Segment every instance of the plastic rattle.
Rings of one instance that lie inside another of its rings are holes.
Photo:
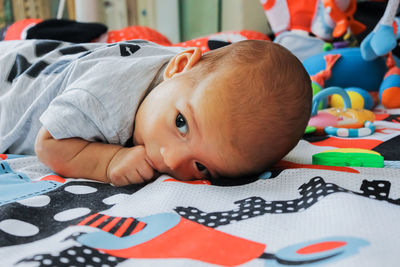
[[[312,126],[316,128],[316,133],[325,133],[331,135],[343,137],[360,137],[370,135],[375,131],[375,127],[372,122],[375,120],[375,116],[373,112],[363,109],[352,109],[350,99],[347,93],[342,88],[336,87],[329,87],[316,94],[313,98],[312,107],[312,113],[308,125],[310,127]],[[318,111],[319,102],[333,94],[338,94],[343,98],[344,108],[331,108]]]

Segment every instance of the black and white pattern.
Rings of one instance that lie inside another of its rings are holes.
[[[105,210],[117,203],[109,203],[106,199],[110,199],[114,196],[131,194],[142,188],[144,185],[134,185],[118,188],[105,184],[93,182],[76,182],[72,181],[46,194],[36,197],[37,200],[33,199],[11,203],[6,205],[0,206],[0,235],[5,238],[0,238],[0,248],[2,247],[36,241],[50,236],[71,225],[78,224],[87,214]],[[22,236],[11,229],[13,224],[28,226],[28,229],[37,229],[36,231],[30,230],[29,234]],[[32,201],[45,203],[41,205],[32,206]]]
[[[400,205],[400,198],[395,200],[388,197],[390,192],[390,182],[386,181],[370,181],[364,180],[360,188],[362,192],[355,192],[341,187],[332,183],[326,183],[322,177],[314,177],[307,183],[300,186],[299,191],[300,197],[296,199],[284,201],[280,200],[268,201],[260,197],[251,197],[234,202],[238,206],[236,209],[219,212],[205,212],[193,207],[177,207],[175,210],[179,215],[190,220],[198,222],[200,224],[213,228],[229,224],[233,222],[241,221],[266,214],[278,214],[302,212],[327,196],[334,193],[343,192],[354,194],[374,199],[387,201],[394,204]]]

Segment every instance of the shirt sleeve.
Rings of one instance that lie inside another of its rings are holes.
[[[41,115],[40,120],[43,125],[55,139],[60,139],[78,137],[93,142],[95,141],[116,144],[120,141],[112,123],[107,112],[102,103],[88,91],[81,89],[70,89],[55,98],[50,104],[46,111]]]

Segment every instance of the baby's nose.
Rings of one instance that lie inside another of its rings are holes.
[[[181,165],[189,159],[190,154],[188,149],[182,146],[176,146],[172,147],[161,147],[160,149],[160,153],[162,156],[165,164],[169,169],[174,170],[178,169]]]

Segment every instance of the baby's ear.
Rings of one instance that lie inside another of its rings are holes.
[[[190,69],[200,60],[201,56],[201,52],[200,48],[190,48],[178,54],[171,59],[166,68],[164,72],[164,80],[166,80],[173,77],[175,74],[182,73]]]

